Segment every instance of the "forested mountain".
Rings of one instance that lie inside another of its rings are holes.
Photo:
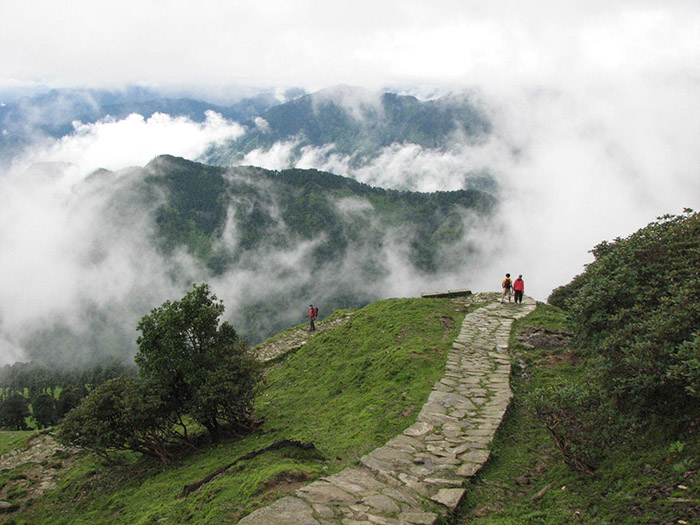
[[[451,95],[434,100],[422,101],[414,97],[387,92],[380,94],[357,88],[339,86],[303,96],[269,108],[260,118],[246,122],[248,132],[238,139],[212,149],[204,159],[208,162],[221,165],[229,165],[243,159],[246,153],[256,149],[267,149],[279,142],[295,142],[297,155],[301,156],[304,146],[326,147],[325,155],[338,154],[351,157],[351,164],[358,167],[371,160],[379,151],[393,144],[415,144],[430,149],[445,149],[454,144],[481,140],[492,130],[489,121],[467,94]]]
[[[71,278],[85,283],[79,296],[67,300],[51,318],[34,323],[15,337],[33,360],[94,363],[104,358],[130,360],[135,350],[134,325],[155,304],[188,288],[194,282],[208,282],[227,305],[226,317],[252,343],[302,321],[309,301],[320,306],[322,317],[338,308],[360,306],[390,294],[419,294],[423,283],[455,282],[483,257],[481,241],[491,230],[496,200],[489,194],[475,190],[427,193],[404,192],[371,187],[348,178],[313,170],[294,169],[273,171],[252,167],[221,168],[163,155],[144,166],[115,172],[99,170],[77,185],[60,205],[76,213],[70,228],[83,232],[79,238],[71,237],[65,249],[71,251]],[[27,176],[45,176],[38,172]]]
[[[314,267],[337,263],[350,253],[362,248],[369,248],[366,268],[378,268],[374,255],[380,253],[391,230],[404,231],[410,260],[417,270],[430,273],[438,272],[446,267],[452,268],[455,262],[441,258],[440,250],[461,239],[465,233],[463,215],[468,209],[480,215],[488,214],[495,200],[486,193],[473,190],[429,193],[401,192],[371,187],[348,178],[313,170],[294,169],[274,171],[251,167],[219,168],[168,156],[161,156],[149,163],[142,172],[149,191],[165,190],[166,200],[155,211],[159,243],[166,251],[182,245],[203,260],[212,271],[220,273],[245,258],[246,254],[261,249],[287,249],[302,241],[316,241],[308,262]],[[227,219],[235,224],[236,235],[233,244],[226,246],[216,244],[226,233]]]

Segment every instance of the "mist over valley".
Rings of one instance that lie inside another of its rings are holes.
[[[249,154],[269,155],[280,144],[296,143],[291,149],[298,153],[307,147],[320,148],[325,159],[345,157],[345,165],[365,169],[389,149],[411,147],[441,155],[454,146],[457,133],[481,141],[489,129],[481,115],[461,98],[455,108],[471,117],[435,127],[445,119],[451,104],[385,94],[382,98],[361,89],[338,88],[336,100],[325,91],[322,111],[314,107],[308,96],[275,106],[279,114],[295,113],[277,121],[276,129],[305,123],[283,136],[278,130],[263,148],[252,150],[249,142],[260,142],[260,124],[239,124],[210,111],[201,119],[158,113],[120,117],[104,116],[91,123],[73,122],[72,129],[46,143],[45,124],[19,148],[6,141],[4,151],[15,152],[2,182],[2,272],[4,284],[0,302],[3,360],[29,359],[65,366],[88,366],[106,360],[129,361],[135,352],[136,322],[154,306],[187,290],[193,283],[208,282],[227,307],[227,316],[245,339],[255,343],[303,320],[307,303],[315,302],[326,316],[338,308],[358,307],[385,296],[414,296],[437,287],[464,287],[469,274],[478,274],[494,245],[483,241],[499,232],[497,184],[492,176],[463,167],[452,172],[461,186],[451,191],[416,192],[405,189],[425,182],[408,178],[396,189],[386,189],[315,169],[292,167],[304,163],[303,154],[292,155],[280,171],[248,166],[235,148],[243,143]],[[217,156],[219,167],[161,154],[139,166],[124,167],[159,147],[172,148],[177,142],[165,142],[172,131],[192,133],[180,153],[209,160]],[[374,102],[385,99],[411,107],[388,118],[381,105],[370,119],[356,119],[347,103],[349,95]],[[85,114],[83,104],[63,104],[65,98],[54,94],[22,101],[25,114],[33,99],[43,114]],[[120,145],[114,133],[135,136],[132,150],[110,151]],[[420,132],[427,148],[409,141]],[[95,116],[103,113],[97,96],[93,98]],[[364,146],[364,162],[350,157]],[[345,136],[345,150],[334,146]],[[375,144],[377,133],[389,138]],[[309,128],[319,132],[311,142]],[[102,166],[91,163],[113,159]],[[139,101],[150,107],[157,102]]]
[[[304,320],[305,306],[312,301],[327,315],[337,308],[360,306],[382,297],[417,296],[423,291],[455,288],[496,289],[504,272],[525,274],[528,293],[543,301],[552,289],[579,273],[590,257],[588,250],[600,240],[632,231],[670,208],[692,204],[677,189],[683,185],[692,202],[698,182],[687,179],[684,166],[691,158],[677,157],[665,178],[656,177],[658,166],[638,144],[627,140],[626,127],[602,109],[621,100],[614,93],[593,112],[574,97],[537,93],[514,97],[472,89],[415,94],[340,86],[309,93],[299,89],[247,91],[211,102],[155,89],[133,88],[119,90],[55,89],[41,93],[8,92],[1,112],[0,156],[4,166],[0,182],[0,348],[3,363],[25,358],[81,366],[105,359],[130,360],[135,350],[135,327],[140,317],[164,300],[181,296],[192,283],[208,282],[227,307],[227,318],[252,343]]]

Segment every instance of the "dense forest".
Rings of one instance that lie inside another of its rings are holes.
[[[36,362],[17,362],[11,365],[6,365],[0,369],[0,427],[7,429],[24,430],[35,424],[39,428],[54,425],[81,401],[90,391],[108,381],[120,377],[133,377],[136,373],[136,366],[117,362],[85,368],[77,368],[67,367],[63,368],[49,367]]]
[[[464,223],[463,214],[468,210],[478,216],[487,216],[496,206],[495,197],[477,190],[425,193],[398,191],[375,188],[348,178],[314,170],[293,169],[273,171],[247,167],[224,169],[162,155],[143,168],[148,191],[164,190],[168,200],[155,211],[160,245],[166,251],[182,245],[203,259],[212,270],[220,273],[259,247],[287,248],[302,240],[322,239],[308,264],[315,266],[337,262],[346,256],[353,244],[382,246],[391,230],[400,231],[410,239],[410,258],[417,269],[429,273],[439,272],[447,261],[441,258],[441,250],[464,237],[469,225]],[[236,222],[238,239],[235,246],[216,249],[216,241],[224,231],[228,213],[232,213]],[[361,207],[358,211],[344,211],[342,204],[344,199],[351,199]],[[366,267],[381,266],[379,261],[370,261]]]

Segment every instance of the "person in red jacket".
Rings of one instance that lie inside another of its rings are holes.
[[[515,304],[522,303],[522,299],[524,291],[524,282],[522,278],[522,274],[513,282],[514,298]]]
[[[318,309],[311,304],[309,306],[309,310],[307,316],[310,320],[309,329],[309,331],[316,331],[315,322],[317,318],[318,314]]]

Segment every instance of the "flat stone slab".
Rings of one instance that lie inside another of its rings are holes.
[[[329,504],[336,503],[351,504],[357,501],[357,497],[339,488],[331,483],[323,481],[316,481],[296,491],[297,496],[311,503]]]
[[[420,512],[403,512],[399,514],[398,519],[402,522],[414,525],[431,525],[436,524],[438,519],[438,515],[434,513]]]
[[[319,523],[313,516],[313,509],[303,501],[293,497],[285,497],[268,506],[257,510],[242,519],[238,523],[242,525],[270,525],[274,523],[276,525],[319,525]]]
[[[433,430],[434,426],[429,423],[421,421],[418,421],[406,429],[403,433],[404,434],[411,437],[420,437],[424,436]]]
[[[431,499],[447,507],[452,510],[456,508],[466,491],[465,489],[447,489],[443,488],[435,495]]]
[[[432,298],[455,297],[466,296],[471,295],[472,292],[468,289],[462,289],[458,290],[450,290],[442,292],[425,292],[421,293],[421,298]]]

